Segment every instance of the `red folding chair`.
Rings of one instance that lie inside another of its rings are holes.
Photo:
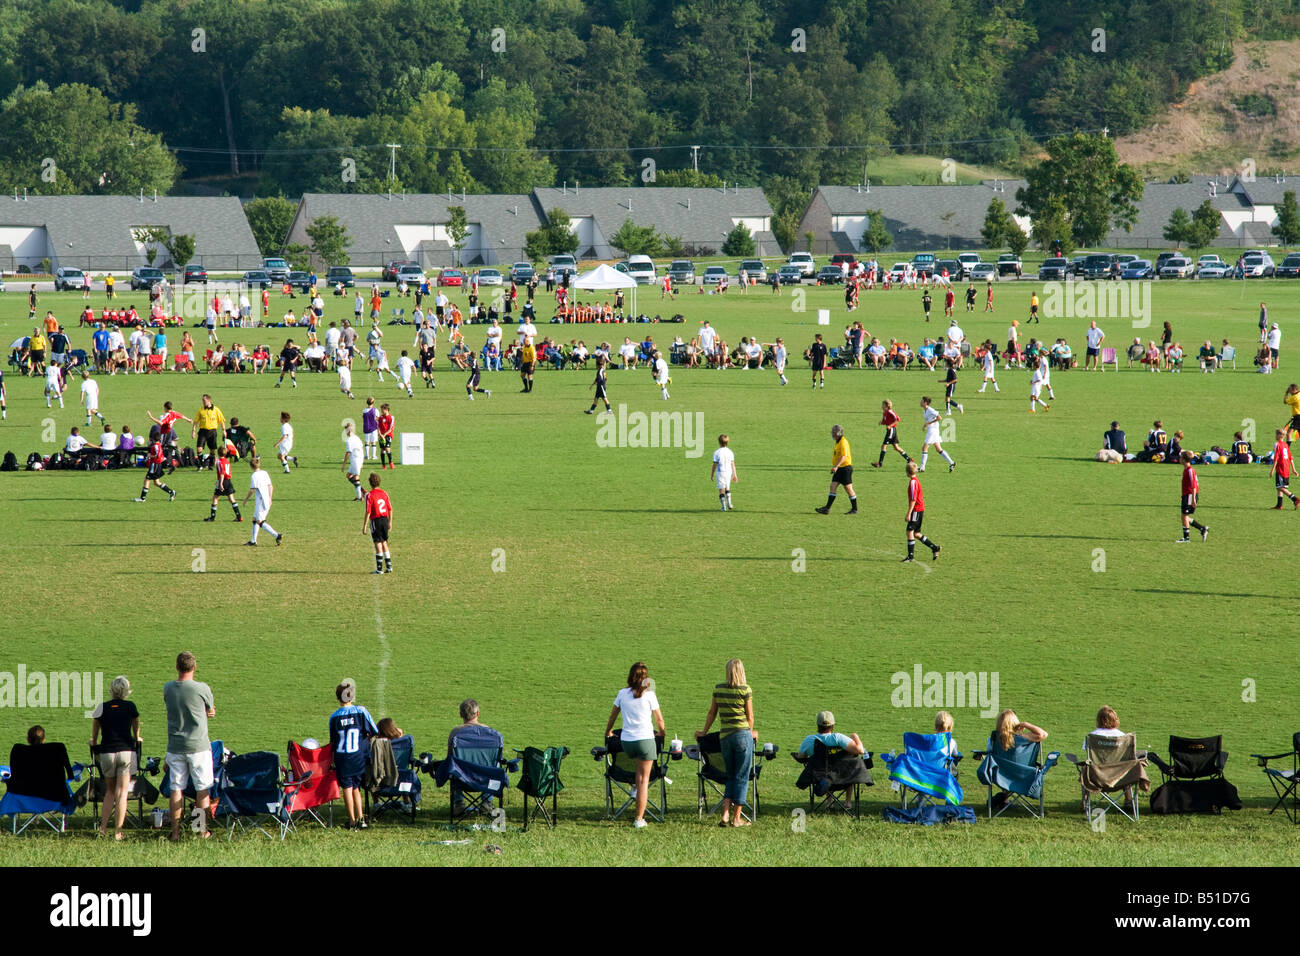
[[[292,780],[303,781],[291,793],[286,791],[286,810],[292,822],[304,822],[303,817],[310,818],[322,827],[333,826],[333,804],[340,796],[336,772],[332,769],[333,751],[330,745],[318,748],[306,748],[290,740],[288,746],[289,769],[288,773]],[[316,811],[328,804],[330,823],[326,823]]]
[[[156,354],[148,356],[147,363],[147,373],[161,373],[164,369],[164,356]]]
[[[175,355],[173,363],[173,371],[183,371],[187,372],[194,371],[193,363],[190,359],[183,355]]]

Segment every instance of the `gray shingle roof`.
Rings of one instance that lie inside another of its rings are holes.
[[[1004,181],[1005,191],[996,190],[991,183],[969,185],[901,186],[822,186],[816,191],[834,217],[860,215],[870,210],[881,210],[896,247],[902,249],[941,248],[950,242],[956,245],[982,244],[980,233],[990,200],[1000,198],[1009,210],[1015,207],[1015,190],[1024,185],[1024,181]],[[831,223],[814,223],[805,219],[799,230],[828,233]],[[839,235],[839,241],[850,243],[847,236]]]

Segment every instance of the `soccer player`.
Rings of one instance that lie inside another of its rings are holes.
[[[668,364],[659,351],[654,351],[653,356],[654,382],[661,388],[662,397],[664,401],[670,398],[667,386],[671,380],[668,373]]]
[[[1288,444],[1292,441],[1295,433],[1300,432],[1300,385],[1293,383],[1288,386],[1284,398],[1284,402],[1289,408],[1291,415],[1290,421],[1284,430]]]
[[[947,285],[945,290],[944,311],[945,317],[953,318],[954,314],[955,295],[951,285]]]
[[[598,351],[595,357],[596,367],[596,376],[589,388],[595,388],[595,394],[590,408],[585,413],[594,415],[598,402],[603,401],[605,406],[605,412],[609,414],[612,410],[607,395],[607,376],[608,356],[602,352]]]
[[[844,435],[843,427],[837,424],[831,428],[831,434],[834,444],[832,455],[831,482],[826,505],[815,509],[819,513],[825,515],[829,513],[836,497],[838,486],[843,485],[850,498],[851,507],[847,514],[856,514],[858,510],[856,496],[852,483],[852,460],[850,446]]]
[[[386,468],[390,469],[394,467],[393,463],[392,448],[395,420],[388,403],[381,406],[377,422],[379,433],[379,455],[381,463],[381,469]]]
[[[816,333],[814,342],[809,350],[809,354],[812,370],[812,382],[814,390],[819,387],[824,388],[824,376],[825,366],[828,355],[828,348],[822,340],[822,334]]]
[[[275,387],[280,387],[286,373],[290,376],[292,387],[297,388],[296,375],[296,370],[301,358],[301,352],[292,339],[288,339],[280,352],[280,361],[281,373]]]
[[[289,411],[282,411],[280,416],[281,426],[281,433],[279,442],[277,446],[277,456],[283,467],[284,473],[288,474],[290,470],[289,465],[290,460],[297,467],[299,458],[291,455],[294,441],[294,430],[290,422],[291,418]]]
[[[230,461],[227,448],[223,445],[219,450],[216,465],[217,478],[211,503],[210,516],[204,519],[205,522],[215,522],[219,499],[225,497],[229,500],[234,512],[236,522],[243,522],[239,504],[236,500]]]
[[[477,362],[478,354],[471,351],[469,354],[470,370],[470,376],[466,383],[466,387],[467,395],[469,400],[474,400],[474,392],[482,393],[490,397],[492,391],[484,389],[480,386],[481,372]],[[598,359],[598,369],[600,368]]]
[[[1175,543],[1185,543],[1189,542],[1190,528],[1195,528],[1200,531],[1202,541],[1207,540],[1209,528],[1193,519],[1199,496],[1199,485],[1196,473],[1191,463],[1193,454],[1189,451],[1183,451],[1179,459],[1183,465],[1181,510],[1182,516],[1182,537]]]
[[[1041,398],[1041,391],[1044,384],[1044,362],[1040,360],[1035,367],[1031,380],[1031,395],[1029,413],[1035,413],[1035,403],[1041,404],[1045,412],[1051,408]]]
[[[369,825],[363,815],[363,802],[361,792],[362,779],[366,768],[366,739],[377,736],[378,730],[373,719],[367,709],[355,703],[356,684],[351,678],[345,678],[336,689],[336,696],[341,705],[329,718],[330,742],[334,752],[334,768],[348,817],[344,829],[368,829]]]
[[[278,547],[281,543],[284,535],[278,532],[266,522],[273,499],[273,484],[268,472],[262,469],[260,457],[255,455],[250,461],[252,472],[250,478],[250,490],[243,500],[244,504],[255,496],[252,531],[250,540],[245,546],[256,546],[259,530],[263,529],[274,537]]]
[[[44,393],[47,404],[47,408],[51,408],[51,397],[58,399],[61,410],[64,406],[63,396],[64,384],[63,373],[57,360],[51,360],[45,370],[45,380]]]
[[[345,453],[342,460],[341,469],[356,491],[355,500],[359,501],[363,499],[360,481],[360,473],[364,457],[364,453],[361,438],[355,434],[355,428],[352,422],[348,421],[344,427],[343,441],[345,445]]]
[[[932,406],[931,398],[926,396],[921,399],[925,430],[921,460],[919,471],[925,472],[929,449],[931,445],[949,465],[949,473],[955,469],[955,462],[942,447],[940,437],[940,423],[943,417]]]
[[[147,469],[141,493],[134,501],[139,502],[146,502],[149,485],[152,483],[169,495],[169,501],[174,501],[177,493],[162,481],[164,463],[167,459],[162,439],[162,430],[160,426],[156,425],[150,429],[150,444],[146,458]]]
[[[363,519],[363,533],[370,531],[375,551],[375,574],[392,573],[392,561],[388,540],[392,525],[392,507],[387,493],[380,488],[381,478],[377,473],[371,472],[368,476],[369,491],[365,494],[365,515]]]
[[[1286,442],[1286,430],[1278,429],[1275,434],[1276,440],[1274,448],[1274,455],[1270,473],[1275,479],[1275,485],[1277,492],[1277,502],[1274,510],[1281,510],[1283,506],[1283,497],[1289,498],[1295,508],[1300,508],[1300,499],[1289,490],[1289,479],[1295,469],[1290,447]]]
[[[986,349],[981,360],[984,378],[978,392],[983,393],[989,384],[993,385],[995,392],[1001,392],[996,382],[995,374],[996,364],[991,343]]]
[[[402,350],[397,365],[397,371],[395,375],[399,387],[405,390],[409,398],[414,398],[411,386],[411,376],[415,366],[415,362],[409,358],[407,350]]]
[[[352,359],[350,355],[345,358],[340,356],[341,360],[336,363],[339,380],[339,390],[350,399],[356,398],[351,389],[352,380],[351,373],[351,367]]]
[[[965,311],[968,313],[973,313],[975,308],[976,290],[974,284],[970,283],[965,294]]]
[[[959,403],[953,401],[957,381],[956,362],[952,359],[945,359],[946,369],[945,379],[940,383],[945,384],[945,413],[950,415],[954,404],[963,415],[964,407]]]
[[[787,359],[787,350],[783,343],[782,338],[778,337],[773,348],[773,365],[778,372],[780,382],[782,386],[789,384],[784,372]]]
[[[1050,379],[1051,368],[1050,359],[1050,351],[1044,348],[1039,352],[1038,361],[1039,370],[1041,374],[1042,384],[1047,390],[1049,396],[1054,402],[1055,398]]]
[[[161,441],[167,453],[169,463],[175,456],[175,450],[178,443],[175,430],[172,426],[178,421],[187,421],[193,425],[193,421],[182,414],[174,410],[170,401],[165,401],[164,406],[164,414],[159,418],[155,418],[150,412],[146,410],[147,417],[160,427]],[[169,473],[174,472],[175,466],[171,463]]]
[[[992,280],[987,285],[986,303],[985,312],[993,312],[994,310],[993,304],[994,292]]]
[[[100,387],[98,382],[91,378],[89,370],[83,370],[81,375],[82,379],[81,390],[81,404],[86,408],[86,419],[85,423],[88,427],[91,423],[92,416],[98,417],[103,424],[106,420],[99,409],[99,399]]]
[[[712,458],[711,477],[715,482],[719,497],[722,511],[733,510],[730,487],[733,483],[738,481],[734,452],[729,447],[729,435],[721,434],[718,438],[719,447],[715,452]]]
[[[364,450],[366,461],[378,457],[377,449],[378,441],[378,410],[373,396],[366,396],[366,407],[363,411],[362,425]]]
[[[373,370],[376,362],[381,356],[381,350],[380,346],[383,335],[378,323],[379,309],[376,304],[379,300],[377,290],[372,300],[372,308],[371,312],[372,326],[365,337],[368,345],[368,370]],[[382,382],[382,373],[379,378]]]
[[[926,323],[930,322],[930,318],[932,303],[932,299],[928,290],[924,290],[921,298],[921,302],[923,307]]]
[[[7,420],[7,414],[6,395],[3,377],[4,375],[3,370],[0,370],[0,420]]]
[[[886,449],[891,447],[903,457],[907,463],[912,461],[909,455],[897,444],[897,428],[901,420],[895,411],[891,400],[885,399],[882,403],[882,417],[879,424],[886,428],[880,451],[879,458],[876,463],[872,463],[872,467],[882,468]]]
[[[201,405],[192,424],[192,438],[196,438],[196,452],[201,454],[196,468],[200,471],[212,466],[212,460],[219,444],[224,445],[224,433],[226,421],[222,411],[214,405],[210,395],[203,394]]]
[[[937,559],[942,548],[923,534],[922,529],[925,507],[922,487],[917,475],[919,470],[915,462],[909,461],[906,466],[908,478],[908,512],[906,526],[907,548],[907,556],[903,559],[903,563],[913,562],[915,545],[917,541],[930,548],[933,561]]]

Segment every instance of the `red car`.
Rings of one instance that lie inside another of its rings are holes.
[[[419,267],[419,263],[407,260],[395,260],[388,263],[384,268],[381,274],[381,281],[396,282],[398,271],[405,266]]]
[[[465,276],[463,272],[457,269],[445,269],[440,272],[437,281],[437,286],[449,286],[462,287],[465,283]]]

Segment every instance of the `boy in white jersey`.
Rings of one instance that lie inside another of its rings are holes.
[[[290,421],[291,417],[289,412],[283,410],[280,415],[281,425],[281,434],[277,449],[278,458],[283,467],[284,473],[290,473],[289,462],[292,461],[294,465],[298,466],[298,458],[291,455],[294,439],[294,432]]]
[[[991,347],[985,349],[985,354],[981,360],[983,369],[984,377],[982,385],[977,391],[982,394],[990,383],[993,385],[995,392],[1000,392],[995,377],[996,362],[993,356],[993,351]]]
[[[1044,384],[1043,377],[1044,362],[1040,361],[1035,367],[1031,381],[1031,395],[1029,411],[1031,414],[1035,412],[1035,403],[1042,404],[1044,412],[1049,410],[1049,406],[1040,397],[1042,388]]]
[[[1047,390],[1050,399],[1055,400],[1054,393],[1051,386],[1050,377],[1050,353],[1045,349],[1039,353],[1038,360],[1038,370],[1041,375],[1042,384]]]
[[[64,408],[63,395],[63,374],[56,360],[50,362],[45,371],[45,383],[44,394],[46,398],[47,408],[51,407],[51,397],[57,397],[61,409]]]
[[[942,448],[940,436],[940,423],[943,417],[937,410],[933,408],[930,397],[926,396],[921,399],[925,429],[925,433],[919,471],[924,473],[928,456],[928,452],[931,445],[949,465],[949,473],[955,469],[955,462],[947,452]]]
[[[779,376],[782,387],[788,383],[784,373],[787,357],[787,352],[782,339],[777,337],[773,350],[773,363]]]
[[[715,452],[712,459],[711,476],[715,482],[719,497],[722,511],[732,510],[730,485],[738,480],[734,454],[729,447],[729,435],[721,434],[718,438],[719,447]]]
[[[413,394],[411,386],[411,379],[412,373],[415,367],[415,362],[409,358],[407,350],[403,350],[397,364],[397,371],[395,377],[397,378],[399,387],[405,390],[409,397],[413,398]]]
[[[246,504],[250,498],[255,498],[251,539],[245,546],[256,546],[259,530],[264,529],[275,538],[277,547],[281,544],[283,534],[278,532],[266,523],[273,497],[273,485],[268,473],[260,467],[260,456],[254,456],[251,460],[252,473],[250,479],[250,490],[241,504]]]
[[[82,370],[81,403],[86,408],[86,419],[85,423],[88,427],[91,423],[92,416],[98,417],[102,423],[106,421],[99,409],[99,399],[100,387],[98,382],[91,378],[89,370]]]
[[[355,434],[355,425],[349,420],[345,425],[343,438],[345,445],[345,453],[343,457],[342,468],[348,480],[353,486],[356,492],[355,500],[359,501],[363,500],[360,482],[360,474],[364,457],[364,451],[361,438]]]
[[[660,352],[656,351],[653,356],[654,379],[656,384],[661,388],[662,396],[663,400],[668,400],[670,396],[667,389],[667,384],[671,381],[668,374],[668,363],[662,356]]]
[[[352,379],[351,374],[351,358],[350,355],[344,360],[340,360],[337,364],[339,380],[339,388],[341,392],[351,399],[356,398],[351,390]]]

